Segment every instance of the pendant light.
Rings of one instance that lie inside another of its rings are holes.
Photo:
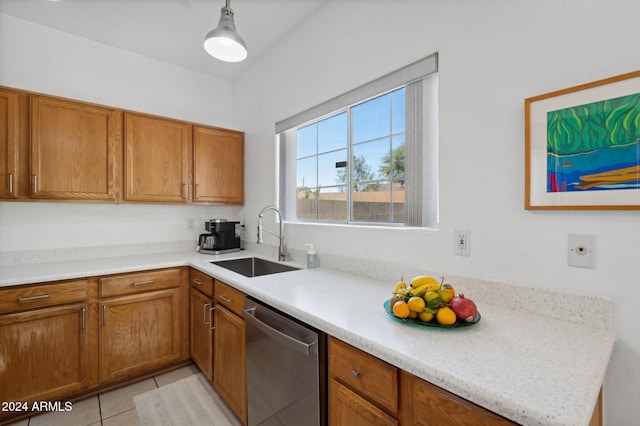
[[[221,16],[217,27],[206,35],[204,43],[204,47],[208,54],[223,61],[230,62],[239,62],[243,60],[247,57],[247,52],[246,45],[242,38],[236,33],[236,29],[234,21],[234,14],[230,6],[230,0],[226,0],[226,4],[221,10]]]

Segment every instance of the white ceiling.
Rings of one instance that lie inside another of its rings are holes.
[[[0,12],[29,21],[186,68],[230,80],[267,51],[287,33],[303,21],[327,0],[231,0],[231,7],[234,12],[237,31],[247,44],[248,58],[240,63],[225,63],[210,56],[203,49],[204,36],[217,25],[225,0],[61,0],[57,1],[37,0],[0,0]]]

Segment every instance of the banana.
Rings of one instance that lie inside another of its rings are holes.
[[[410,291],[411,291],[412,295],[417,296],[421,296],[425,294],[428,290],[427,287],[430,285],[427,283],[414,288],[413,286]]]
[[[430,276],[424,275],[415,277],[411,280],[411,287],[415,290],[411,292],[414,293],[419,289],[421,293],[420,295],[425,293],[428,291],[437,291],[440,287],[440,283],[434,278]]]
[[[420,275],[422,276],[417,276],[412,279],[410,284],[414,287],[420,286],[420,285],[428,283],[434,283],[439,284],[439,282],[433,277],[426,275]]]

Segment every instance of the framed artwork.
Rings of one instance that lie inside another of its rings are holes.
[[[525,209],[564,209],[603,210],[640,209],[640,71],[626,74],[570,88],[525,99]]]

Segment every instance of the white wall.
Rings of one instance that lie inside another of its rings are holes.
[[[232,111],[232,86],[230,82],[181,68],[9,16],[0,13],[0,85],[210,125],[233,128]],[[191,240],[195,242],[197,234],[204,230],[203,221],[218,217],[232,218],[238,209],[230,207],[151,205],[113,205],[66,203],[20,203],[2,202],[0,206],[0,252],[113,245],[153,243]],[[187,218],[196,220],[194,231],[188,231]]]
[[[517,284],[612,299],[617,341],[605,384],[605,416],[607,425],[631,425],[640,415],[640,337],[638,333],[640,293],[637,263],[640,238],[640,214],[636,211],[524,211],[524,135],[523,102],[525,98],[639,69],[637,20],[640,15],[639,1],[560,0],[416,1],[343,0],[329,3],[234,81],[234,123],[246,132],[246,201],[244,214],[249,229],[253,229],[259,209],[274,202],[274,123],[436,51],[440,54],[440,231],[404,231],[287,224],[289,246],[302,249],[305,242],[314,242],[321,258],[323,253],[378,259],[438,271],[506,281]],[[567,266],[567,237],[569,233],[595,234],[597,267],[592,270]],[[471,229],[471,257],[453,255],[454,228]]]

